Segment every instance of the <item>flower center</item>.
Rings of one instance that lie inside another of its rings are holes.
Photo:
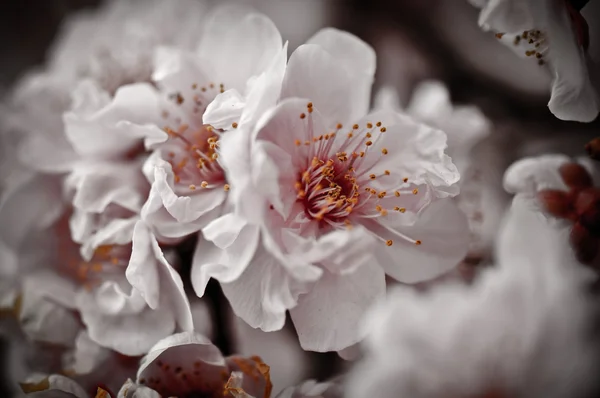
[[[204,125],[197,129],[192,129],[187,125],[180,125],[177,131],[168,128],[164,129],[172,139],[167,146],[167,160],[171,165],[173,170],[175,183],[185,185],[191,190],[198,188],[212,188],[223,185],[225,180],[224,172],[218,161],[219,133],[210,126]]]
[[[202,124],[201,117],[207,106],[218,93],[224,93],[224,85],[210,83],[205,86],[193,83],[187,93],[177,92],[168,96],[182,111],[176,115],[172,115],[167,111],[163,111],[162,117],[169,122],[163,130],[169,135],[169,139],[161,148],[161,157],[171,164],[174,176],[174,182],[179,193],[187,194],[198,189],[207,189],[219,187],[229,191],[229,185],[225,183],[225,174],[218,160],[219,138],[223,132],[208,125]],[[238,127],[235,123],[231,127]]]
[[[544,65],[546,62],[544,58],[548,51],[549,47],[547,38],[543,31],[534,29],[530,30],[527,30],[518,35],[514,36],[513,45],[519,47],[527,57],[534,57],[537,61],[539,65]],[[495,35],[500,40],[504,35],[504,33],[499,33]]]
[[[515,36],[513,40],[513,45],[523,48],[524,54],[528,57],[535,57],[539,65],[543,65],[547,62],[544,58],[549,49],[549,45],[546,34],[543,31],[536,29],[527,30],[520,34]],[[566,0],[564,3],[567,11],[579,46],[586,50],[589,48],[589,28],[585,19],[573,4],[574,0]],[[499,40],[504,37],[505,33],[497,33],[496,36]]]
[[[75,280],[83,284],[84,287],[89,290],[101,282],[123,274],[128,263],[131,252],[131,245],[122,246],[108,245],[103,246],[99,246],[94,253],[92,258],[88,261],[83,260],[79,255],[78,250],[76,254],[72,251],[66,254],[68,258],[66,262],[67,268],[66,272],[74,277]]]
[[[313,129],[309,127],[309,138],[303,142],[298,139],[294,142],[300,157],[305,159],[304,167],[300,167],[295,186],[297,201],[302,204],[306,216],[309,220],[318,222],[320,228],[351,228],[354,221],[387,216],[390,211],[402,213],[406,212],[406,208],[402,206],[400,196],[409,194],[418,195],[418,188],[409,188],[408,178],[403,178],[398,181],[389,170],[382,170],[380,163],[383,158],[389,155],[389,150],[381,145],[381,139],[387,128],[380,122],[372,123],[368,122],[363,125],[354,124],[351,130],[345,134],[345,139],[340,134],[342,124],[337,125],[335,131],[316,136]],[[313,108],[310,102],[307,107],[309,126],[313,126],[310,120]],[[389,247],[393,244],[392,240],[384,240]],[[307,113],[302,113],[299,118],[306,119]],[[416,245],[421,243],[417,240],[412,240]],[[374,188],[376,182],[379,189]]]

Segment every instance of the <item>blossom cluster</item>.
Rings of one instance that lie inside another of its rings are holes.
[[[212,7],[195,0],[110,1],[98,10],[77,15],[66,24],[46,66],[23,77],[2,106],[2,143],[7,149],[0,181],[1,307],[24,342],[12,367],[24,394],[41,397],[333,397],[350,396],[454,397],[565,396],[575,379],[583,390],[598,358],[583,337],[594,306],[582,287],[598,275],[578,262],[593,263],[598,251],[595,219],[594,165],[576,166],[566,157],[528,159],[514,165],[505,174],[505,189],[516,196],[501,228],[485,222],[495,216],[485,203],[486,186],[472,150],[490,134],[491,124],[476,106],[452,106],[448,89],[438,81],[421,82],[408,106],[402,106],[393,87],[383,87],[374,95],[376,51],[358,36],[333,28],[323,28],[293,51],[270,18],[238,3]],[[541,66],[552,68],[554,79],[549,109],[560,119],[593,120],[599,104],[577,52],[574,65],[561,65],[562,53],[581,48],[573,40],[559,41],[554,25],[573,27],[563,8],[539,15],[510,1],[482,1],[481,25],[501,38],[520,31],[516,44],[529,39]],[[260,356],[233,355],[210,341],[214,318],[208,295],[212,285],[240,321],[270,334],[284,329],[290,318],[302,350],[362,358],[350,372],[332,381],[273,386],[272,369]],[[472,288],[453,275],[468,260],[487,261],[497,252],[496,266],[483,272]],[[449,276],[450,283],[425,295],[413,285],[426,287]],[[583,206],[565,190],[570,189],[589,199]],[[564,174],[565,166],[577,169],[577,183]],[[561,360],[573,366],[574,372],[560,372]],[[566,315],[556,309],[557,302],[572,308]],[[574,222],[570,240],[564,236]],[[573,252],[570,243],[588,257]],[[465,358],[458,368],[452,360]]]

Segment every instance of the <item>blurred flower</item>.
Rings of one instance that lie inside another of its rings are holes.
[[[219,155],[222,143],[220,138],[246,121],[260,116],[265,80],[279,80],[285,67],[286,49],[276,28],[266,16],[233,7],[220,7],[207,18],[199,47],[194,53],[172,48],[159,51],[156,58],[156,67],[153,77],[160,89],[153,94],[158,105],[144,122],[153,124],[154,130],[146,129],[142,123],[135,121],[136,107],[144,98],[141,93],[130,100],[131,118],[126,110],[121,115],[123,122],[133,121],[132,130],[145,129],[146,140],[152,140],[150,146],[153,150],[144,167],[144,172],[152,185],[149,197],[142,211],[142,217],[150,223],[159,237],[178,238],[199,230],[215,218],[232,210],[224,206],[230,189]],[[224,29],[226,25],[234,28]]]
[[[247,143],[241,129],[236,134],[238,149],[251,144],[250,160],[233,157],[227,146],[222,148],[227,170],[237,170],[232,188],[238,210],[244,219],[232,215],[204,229],[204,237],[219,247],[197,252],[192,279],[196,292],[202,294],[209,276],[218,279],[236,314],[253,326],[268,331],[280,329],[289,309],[303,348],[317,351],[340,350],[361,340],[356,324],[365,310],[385,293],[385,272],[405,282],[414,282],[433,277],[451,268],[464,256],[466,243],[466,221],[450,201],[436,199],[457,195],[458,172],[444,153],[446,138],[444,134],[393,112],[377,112],[367,115],[375,62],[372,49],[352,35],[332,29],[324,29],[292,54],[283,80],[282,101],[261,120],[252,134],[252,143]]]
[[[595,320],[595,303],[586,291],[586,284],[592,280],[587,270],[578,266],[564,238],[565,227],[544,218],[526,198],[516,197],[501,234],[498,268],[489,270],[470,289],[460,285],[439,286],[425,295],[399,287],[389,295],[386,303],[379,306],[364,323],[370,333],[365,341],[366,357],[348,376],[347,397],[364,397],[373,394],[383,397],[488,397],[541,396],[548,397],[583,396],[590,391],[592,376],[596,371],[598,342],[588,332]]]
[[[532,58],[553,76],[552,95],[548,106],[553,114],[560,119],[587,122],[594,121],[600,108],[600,101],[597,93],[590,80],[588,73],[586,50],[589,44],[588,28],[585,20],[569,1],[531,0],[525,1],[503,0],[472,0],[472,3],[482,9],[479,20],[482,29],[495,31],[498,38],[516,50],[520,55]]]
[[[505,186],[510,192],[529,197],[535,195],[539,200],[539,204],[546,213],[556,218],[566,220],[571,225],[570,240],[572,246],[579,261],[586,264],[598,266],[598,251],[600,247],[600,189],[593,186],[598,182],[598,174],[592,161],[588,159],[581,159],[581,164],[573,161],[569,157],[561,155],[547,155],[534,158],[527,158],[517,162],[508,169],[505,176]]]

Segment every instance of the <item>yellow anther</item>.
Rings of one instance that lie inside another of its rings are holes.
[[[386,243],[387,246],[392,246],[393,242],[392,240],[387,240]]]

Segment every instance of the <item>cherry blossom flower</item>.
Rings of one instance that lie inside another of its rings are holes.
[[[572,1],[531,0],[525,1],[501,0],[472,0],[473,4],[482,9],[478,23],[483,29],[495,31],[498,38],[515,49],[520,55],[532,58],[532,62],[536,62],[553,78],[551,99],[548,104],[550,110],[558,119],[585,122],[593,121],[597,116],[600,108],[600,101],[596,90],[590,81],[588,73],[588,60],[586,52],[589,42],[587,23],[578,10],[574,8]]]
[[[209,396],[219,397],[223,396],[244,397],[270,397],[272,386],[269,374],[269,367],[258,357],[245,358],[237,356],[223,357],[220,351],[205,337],[195,332],[186,332],[170,336],[158,342],[142,360],[137,373],[136,381],[128,380],[119,391],[118,397],[125,398],[140,396],[156,397],[185,396]]]
[[[444,152],[446,141],[444,133],[390,112],[367,114],[375,64],[374,51],[354,36],[332,29],[324,29],[292,54],[284,77],[281,102],[260,119],[256,128],[231,134],[231,143],[237,140],[237,145],[223,145],[222,156],[230,177],[236,213],[217,219],[202,231],[208,243],[201,241],[195,256],[192,280],[197,294],[202,295],[209,276],[218,279],[236,314],[253,326],[268,331],[280,329],[289,309],[303,348],[317,351],[340,350],[361,340],[356,325],[363,311],[385,293],[385,272],[404,282],[415,282],[433,277],[448,270],[459,262],[466,250],[466,220],[450,201],[437,199],[454,196],[458,191],[458,172]]]
[[[594,320],[594,300],[585,290],[592,277],[586,269],[578,266],[564,238],[566,228],[547,219],[526,200],[518,196],[514,202],[500,235],[498,268],[489,270],[469,289],[456,285],[441,286],[425,295],[399,287],[389,295],[386,303],[379,306],[365,321],[365,326],[370,332],[365,342],[366,358],[347,377],[346,392],[348,397],[363,397],[376,392],[378,396],[445,397],[583,396],[590,392],[590,380],[596,369],[598,342],[587,333]]]
[[[157,53],[153,78],[160,88],[154,95],[160,105],[146,122],[154,125],[155,131],[146,131],[146,141],[153,150],[144,167],[144,173],[152,185],[149,197],[142,211],[142,217],[153,226],[158,237],[168,239],[178,238],[199,230],[215,218],[229,211],[225,206],[230,186],[219,157],[222,136],[251,119],[259,117],[263,102],[270,103],[263,92],[268,81],[283,75],[287,53],[277,29],[271,21],[263,15],[232,7],[221,7],[208,16],[199,46],[194,53],[166,47]],[[213,101],[219,94],[222,100],[217,103]],[[224,26],[234,27],[224,30]],[[210,111],[211,117],[204,115]]]

